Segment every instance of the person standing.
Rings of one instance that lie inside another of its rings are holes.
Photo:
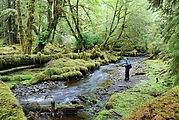
[[[129,58],[125,58],[125,64],[124,62],[125,72],[125,79],[123,80],[128,81],[129,81],[129,73],[131,67],[132,69],[132,65],[131,65],[129,60],[127,59]]]

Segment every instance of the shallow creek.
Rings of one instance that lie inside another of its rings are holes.
[[[78,96],[85,96],[89,98],[94,98],[98,99],[98,107],[100,106],[102,108],[107,100],[110,96],[110,94],[107,95],[107,97],[104,95],[105,98],[99,99],[97,98],[102,96],[97,96],[96,92],[101,88],[103,88],[107,86],[110,86],[111,81],[113,80],[109,79],[111,72],[117,68],[122,61],[117,62],[119,63],[101,66],[99,69],[94,71],[85,77],[80,80],[71,80],[67,82],[59,82],[61,81],[47,83],[47,82],[41,83],[43,84],[33,85],[21,85],[13,90],[14,96],[16,96],[19,101],[20,104],[33,104],[46,105],[50,105],[52,100],[53,101],[54,101],[58,104],[70,104],[71,102],[72,101],[77,100]],[[81,120],[85,119],[86,120],[88,118],[83,118],[75,116],[64,116],[62,120]],[[145,58],[139,57],[130,57],[129,60],[130,60],[133,65],[137,62],[145,60]],[[91,108],[89,111],[89,109],[86,111],[90,112],[95,110]],[[58,119],[54,119],[56,120],[60,120],[62,119],[60,118]],[[45,117],[40,119],[45,120]],[[123,91],[127,89],[121,89]],[[99,105],[102,101],[102,105]],[[107,92],[111,92],[113,91],[109,91]],[[125,71],[120,71],[123,72]]]

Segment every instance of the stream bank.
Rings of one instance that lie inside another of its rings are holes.
[[[94,116],[95,113],[100,111],[100,110],[104,109],[104,106],[110,96],[116,92],[120,92],[125,91],[130,88],[134,86],[135,84],[139,83],[141,79],[146,79],[148,78],[144,75],[135,75],[145,68],[141,67],[143,63],[142,62],[147,58],[139,57],[132,57],[130,58],[129,58],[133,65],[133,67],[131,70],[131,79],[135,79],[133,81],[129,82],[127,82],[123,81],[124,73],[124,69],[121,65],[122,60],[119,63],[106,65],[102,66],[97,70],[90,74],[86,77],[80,80],[72,80],[68,82],[63,82],[59,81],[53,82],[47,83],[49,82],[43,82],[42,84],[32,85],[21,85],[17,88],[13,90],[14,94],[19,100],[20,104],[31,104],[46,105],[50,105],[51,101],[55,101],[58,104],[69,104],[73,103],[82,104],[86,106],[85,110],[84,111],[87,115]],[[69,118],[67,117],[66,116],[65,120]],[[84,118],[82,119],[86,119],[88,118]]]
[[[142,77],[140,83],[135,85],[132,88],[125,91],[121,93],[116,93],[112,95],[106,105],[104,110],[99,112],[96,117],[95,120],[106,120],[110,119],[119,120],[119,119],[126,120],[142,120],[144,119],[149,120],[154,119],[159,120],[157,119],[162,118],[164,120],[171,118],[175,120],[177,120],[178,116],[178,109],[176,109],[179,104],[177,103],[178,99],[178,95],[176,94],[178,90],[178,87],[176,87],[172,90],[168,92],[166,92],[172,88],[172,79],[168,77],[168,74],[166,70],[168,69],[168,65],[162,61],[160,60],[146,60],[143,65],[145,69],[140,70],[136,73],[135,73],[134,77],[131,77],[131,81],[132,83],[133,79],[139,75],[143,75],[147,76],[148,80],[146,80]],[[169,106],[169,109],[164,108]],[[173,91],[173,93],[171,96],[171,91]],[[170,107],[174,105],[176,106],[174,107]],[[163,95],[161,94],[166,93]]]

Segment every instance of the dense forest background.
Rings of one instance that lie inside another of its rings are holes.
[[[117,49],[122,52],[129,51],[134,49],[139,52],[146,52],[148,49],[148,44],[150,43],[156,46],[155,41],[160,41],[160,32],[157,33],[156,29],[160,29],[160,27],[164,24],[164,20],[160,18],[160,14],[155,12],[155,14],[145,8],[149,7],[147,1],[142,1],[138,0],[134,1],[126,1],[120,0],[114,1],[110,0],[104,1],[89,1],[91,0],[85,1],[56,0],[28,1],[16,1],[10,0],[8,1],[2,1],[1,12],[1,20],[3,24],[1,24],[1,37],[4,40],[1,40],[2,44],[10,45],[20,43],[22,47],[22,53],[29,53],[27,54],[36,53],[42,51],[46,45],[46,44],[55,42],[62,45],[67,45],[68,44],[73,48],[77,50],[83,50],[90,49],[96,45],[100,46],[101,49]]]

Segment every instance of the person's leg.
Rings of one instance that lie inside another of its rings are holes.
[[[129,81],[129,68],[127,71],[127,81]]]
[[[129,79],[129,70],[130,69],[126,68],[125,75],[125,81],[128,81]]]

